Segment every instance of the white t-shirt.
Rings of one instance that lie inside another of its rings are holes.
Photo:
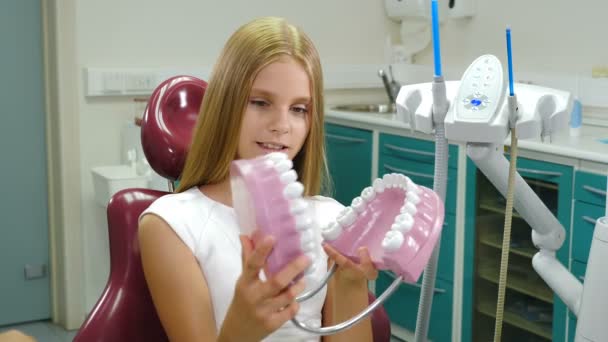
[[[213,200],[203,194],[196,186],[184,192],[166,195],[155,201],[141,216],[152,213],[163,219],[176,233],[194,254],[207,281],[218,331],[222,324],[234,294],[235,284],[242,271],[240,233],[234,209]],[[309,202],[310,216],[313,220],[318,245],[317,260],[313,260],[316,271],[306,277],[306,291],[318,284],[327,271],[327,257],[321,246],[321,228],[336,217],[343,207],[339,202],[327,197],[317,196],[305,199]],[[317,294],[301,304],[297,319],[311,326],[320,326],[322,310],[326,294],[326,286]],[[319,337],[305,332],[295,326],[289,321],[263,341],[319,341]]]

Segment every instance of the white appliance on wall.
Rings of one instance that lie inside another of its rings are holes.
[[[414,55],[422,51],[429,46],[431,39],[431,32],[428,22],[431,18],[430,7],[430,0],[384,0],[385,11],[388,17],[392,20],[400,24],[400,43],[393,45],[390,38],[387,39],[386,53],[389,64],[402,62],[409,63],[413,62]],[[439,3],[439,19],[442,24],[450,18],[456,19],[469,18],[475,16],[476,6],[476,0],[441,0]]]

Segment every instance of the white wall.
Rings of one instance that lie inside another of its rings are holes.
[[[605,16],[608,11],[608,2],[601,0],[590,0],[581,2],[545,0],[513,0],[509,1],[489,0],[477,0],[477,14],[473,20],[451,20],[448,25],[444,25],[441,32],[443,63],[448,67],[463,67],[469,65],[477,56],[487,53],[496,54],[505,64],[506,60],[505,29],[507,25],[511,25],[514,54],[515,71],[538,71],[556,73],[577,73],[582,72],[591,75],[591,67],[595,65],[608,65],[608,46],[606,42],[606,21]],[[432,65],[432,50],[428,48],[417,57],[417,63]]]
[[[147,0],[111,0],[105,1],[84,0],[76,2],[76,53],[79,72],[85,67],[148,68],[183,68],[212,67],[225,41],[237,27],[257,16],[272,15],[283,16],[304,29],[314,41],[325,64],[379,64],[384,61],[383,38],[397,27],[385,18],[382,2],[365,0],[255,1],[242,0],[229,2],[190,0],[154,2]],[[90,168],[101,165],[114,165],[120,162],[120,137],[122,124],[137,115],[131,97],[91,98],[80,96],[78,109],[80,122],[80,150],[82,226],[84,233],[84,259],[86,279],[86,308],[91,309],[103,289],[109,270],[109,261],[105,210],[95,204]],[[385,96],[381,91],[336,92],[333,101],[351,99],[377,101],[384,100]],[[83,82],[79,84],[79,93],[84,94]]]

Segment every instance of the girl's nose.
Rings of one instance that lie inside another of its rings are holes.
[[[269,124],[269,129],[273,132],[284,134],[288,132],[290,127],[289,122],[289,109],[280,108],[275,111],[272,116],[271,120]]]

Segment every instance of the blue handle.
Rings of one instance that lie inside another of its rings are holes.
[[[439,77],[442,76],[441,56],[440,47],[439,25],[438,4],[437,0],[432,0],[431,4],[432,8],[432,20],[433,40],[434,60],[435,76]]]
[[[513,71],[512,55],[511,36],[511,29],[507,27],[506,31],[507,49],[508,64],[509,86],[510,96],[514,96],[514,92]]]

